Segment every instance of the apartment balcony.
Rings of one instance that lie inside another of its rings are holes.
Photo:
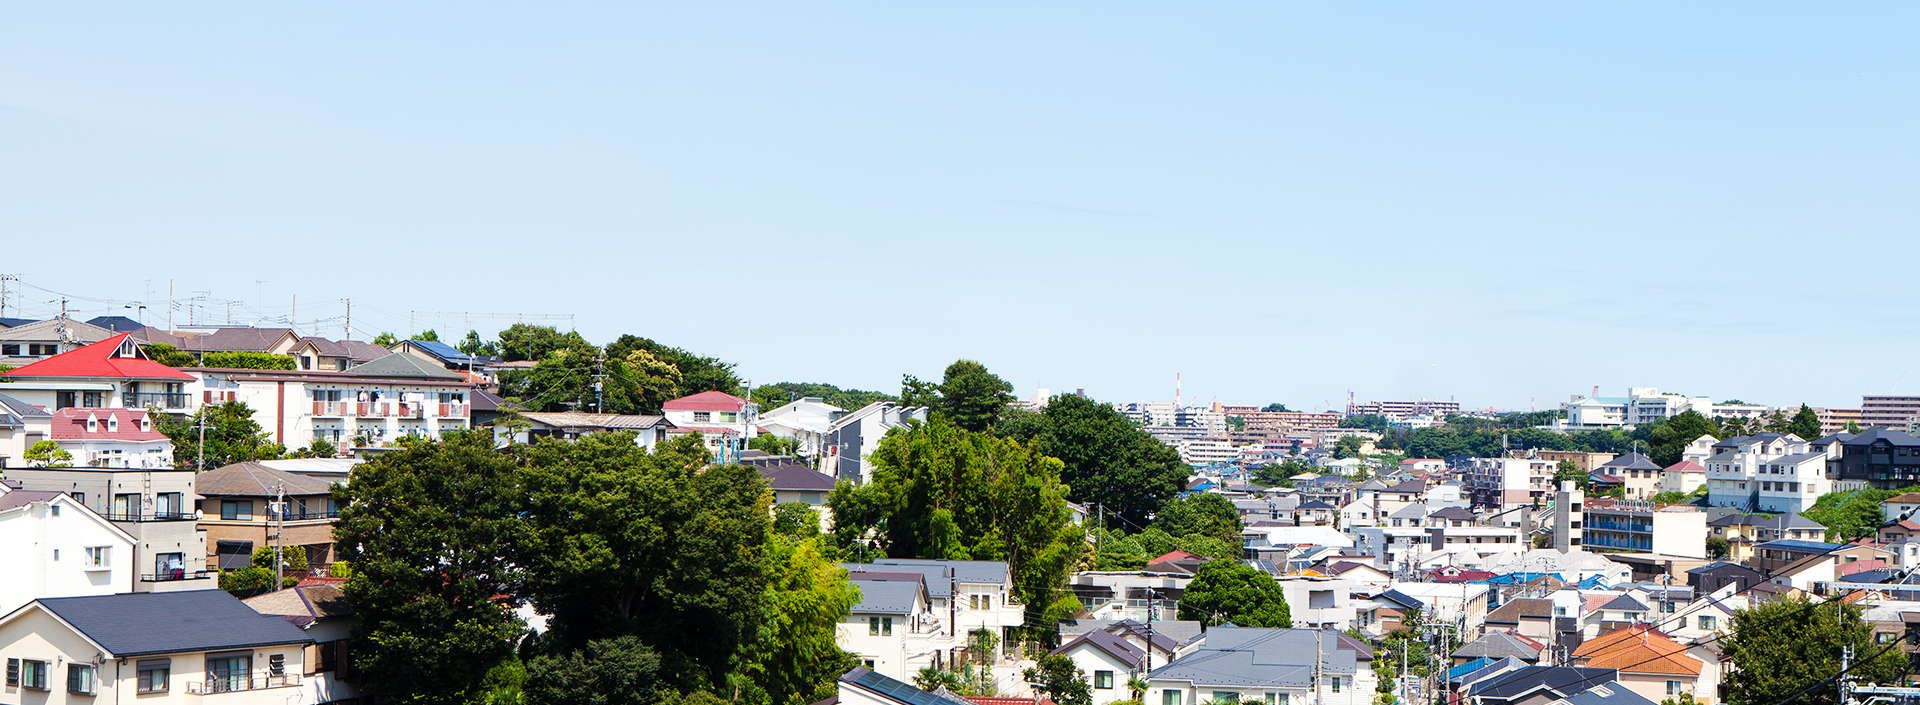
[[[457,418],[464,418],[469,416],[470,408],[469,404],[459,403],[438,403],[437,415],[440,417]]]
[[[121,522],[193,521],[198,519],[197,513],[191,510],[181,511],[162,511],[137,508],[110,508],[100,513],[110,521]]]
[[[145,583],[155,583],[210,579],[217,577],[219,571],[211,570],[173,570],[150,574],[143,574],[139,575],[139,581]]]
[[[352,404],[347,402],[331,401],[314,401],[312,415],[316,417],[341,417],[349,415]]]
[[[402,419],[419,419],[423,417],[423,413],[422,404],[409,402],[402,402],[394,406],[394,417]]]
[[[182,393],[123,393],[123,407],[134,409],[155,408],[166,410],[182,410],[188,408],[189,400],[189,395]]]
[[[390,404],[382,402],[354,402],[354,415],[361,417],[385,417],[390,415],[392,411]]]
[[[254,676],[214,677],[199,681],[190,681],[187,685],[188,695],[201,695],[289,687],[297,687],[300,682],[299,676],[291,674],[272,676]]]
[[[280,519],[284,521],[329,520],[338,518],[339,514],[337,510],[312,509],[314,510],[299,509],[286,511]]]

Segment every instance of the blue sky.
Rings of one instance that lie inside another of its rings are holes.
[[[958,357],[978,358],[1029,395],[1038,386],[1118,400],[1169,398],[1177,371],[1189,398],[1316,409],[1359,399],[1454,398],[1472,407],[1544,408],[1597,385],[1610,396],[1634,385],[1773,404],[1857,405],[1860,393],[1920,392],[1913,286],[1920,219],[1920,54],[1914,5],[1437,3],[1363,7],[1317,3],[828,3],[527,6],[523,4],[89,5],[0,4],[0,270],[28,281],[27,313],[44,313],[60,291],[85,315],[196,291],[236,304],[236,317],[286,317],[297,294],[301,326],[337,337],[348,296],[361,336],[411,326],[465,329],[467,320],[410,321],[409,311],[569,312],[592,341],[631,332],[734,361],[757,383],[796,379],[894,391],[903,372],[930,378]]]

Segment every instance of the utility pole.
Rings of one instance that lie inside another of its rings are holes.
[[[277,482],[276,487],[276,499],[274,507],[275,530],[273,536],[275,567],[275,576],[274,591],[280,591],[284,582],[284,546],[283,535],[286,507],[283,482]]]
[[[173,314],[175,290],[174,289],[174,280],[169,279],[169,304],[167,308],[168,314],[167,322],[169,335],[174,332],[174,321]]]
[[[604,380],[606,376],[604,370],[605,355],[602,347],[596,360],[596,368],[594,376],[594,387],[596,394],[595,413],[604,413]]]
[[[343,333],[346,341],[350,341],[352,336],[351,319],[351,298],[345,299],[346,311]]]

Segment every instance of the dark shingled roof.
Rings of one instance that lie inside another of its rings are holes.
[[[857,667],[838,678],[841,683],[856,686],[891,701],[905,705],[955,705],[954,701],[940,694],[923,690],[910,684],[902,682],[862,667]]]
[[[46,502],[65,495],[62,491],[40,491],[12,490],[0,496],[0,511],[10,510],[34,502]]]
[[[1078,645],[1085,644],[1105,652],[1121,663],[1135,665],[1142,663],[1142,651],[1125,640],[1106,631],[1095,630],[1084,633],[1050,652],[1049,655],[1061,654]]]
[[[281,617],[260,614],[224,590],[219,589],[161,593],[124,593],[115,595],[40,599],[36,602],[117,657],[244,648],[271,645],[309,643],[313,641],[302,630]]]
[[[772,468],[758,468],[760,475],[768,482],[771,489],[778,491],[830,491],[834,489],[836,481],[833,477],[823,474],[801,465],[787,464]]]

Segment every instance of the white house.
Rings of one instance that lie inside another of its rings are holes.
[[[37,599],[0,617],[0,655],[8,662],[8,679],[0,695],[11,701],[50,705],[113,703],[199,704],[208,694],[235,705],[285,705],[290,702],[308,702],[300,691],[306,648],[313,640],[284,618],[259,614],[221,589],[180,592],[157,592]]]
[[[1145,662],[1145,652],[1137,646],[1120,637],[1103,630],[1092,630],[1068,641],[1048,655],[1065,655],[1085,674],[1090,685],[1093,705],[1102,705],[1132,698],[1132,693],[1125,688],[1128,680],[1140,672]]]
[[[404,436],[438,438],[443,431],[468,428],[474,383],[466,376],[407,353],[392,353],[344,371],[258,370],[187,368],[196,380],[186,388],[200,403],[244,402],[254,413],[253,419],[276,442],[297,449],[321,438],[338,447],[384,447]]]
[[[835,421],[848,412],[817,397],[803,397],[787,404],[760,414],[758,424],[761,429],[776,437],[798,441],[798,455],[813,457],[819,454],[824,444],[823,439]]]
[[[17,609],[37,598],[114,594],[134,590],[134,537],[66,493],[55,491],[10,490],[0,495],[0,566],[6,566],[6,578],[0,581],[0,613]]]
[[[183,371],[151,361],[140,346],[124,333],[0,373],[7,380],[6,393],[17,399],[50,410],[74,407],[99,408],[156,408],[166,412],[189,413],[196,407],[183,389],[195,379]]]
[[[839,418],[827,432],[825,454],[820,465],[822,471],[861,485],[867,481],[869,473],[867,460],[886,432],[893,428],[928,420],[929,408],[902,406],[890,401],[877,401]]]
[[[837,628],[836,641],[840,648],[856,656],[865,667],[895,679],[906,679],[923,667],[939,665],[944,649],[931,643],[937,632],[923,579],[919,573],[872,573],[855,573],[850,581],[860,592],[862,600],[849,609]]]
[[[55,412],[51,418],[50,437],[72,456],[72,464],[86,467],[169,469],[173,467],[173,445],[167,437],[155,428],[147,410],[140,409],[89,408],[66,408]]]
[[[715,391],[708,391],[665,402],[663,412],[669,422],[677,427],[668,434],[676,436],[699,432],[707,446],[726,462],[736,458],[747,441],[758,435],[758,405],[727,393]]]
[[[1151,705],[1197,705],[1204,702],[1271,703],[1275,705],[1364,705],[1374,701],[1374,676],[1371,668],[1372,650],[1368,646],[1337,631],[1305,629],[1262,629],[1221,626],[1210,629],[1197,650],[1167,665],[1154,669],[1147,678],[1149,689],[1143,701]]]
[[[7,395],[0,393],[0,467],[20,466],[25,464],[23,459],[26,452],[35,443],[46,439],[50,434],[52,416],[44,409]]]

